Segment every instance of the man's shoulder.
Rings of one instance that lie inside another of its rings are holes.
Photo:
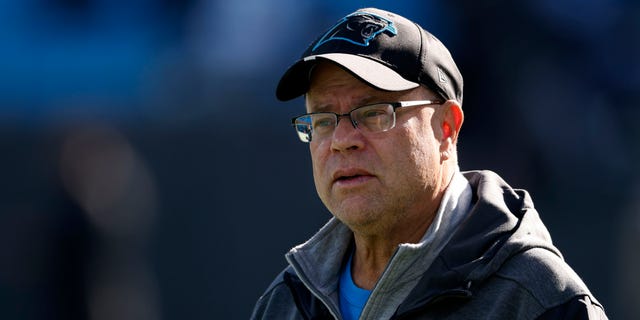
[[[267,296],[273,293],[273,291],[281,290],[282,288],[286,288],[287,286],[284,278],[295,274],[292,267],[288,266],[282,270],[274,279],[270,284],[262,295],[263,296]]]
[[[550,308],[567,302],[577,297],[585,296],[589,296],[595,304],[600,305],[591,294],[588,288],[583,281],[569,265],[560,257],[553,252],[543,248],[532,248],[515,255],[506,261],[505,263],[496,274],[496,276],[512,281],[520,287],[530,293],[544,308]]]
[[[497,271],[484,284],[483,289],[478,292],[480,305],[492,303],[503,307],[495,307],[488,318],[513,318],[558,319],[607,319],[602,306],[593,296],[582,280],[561,257],[546,248],[538,247],[524,250],[515,254],[505,261]]]
[[[297,319],[295,305],[288,286],[286,280],[291,274],[293,272],[291,267],[289,266],[279,273],[258,300],[252,313],[251,319]]]

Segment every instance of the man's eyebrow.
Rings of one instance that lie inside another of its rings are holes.
[[[388,102],[388,101],[377,96],[373,95],[368,95],[359,99],[351,105],[351,109],[370,104],[382,102]],[[326,104],[309,104],[308,102],[307,106],[309,112],[322,112],[331,111],[333,108],[333,104],[330,103]]]
[[[374,103],[381,102],[379,97],[372,96],[368,96],[359,100],[357,106],[355,106],[353,107],[361,106]]]
[[[313,113],[316,112],[324,112],[330,109],[331,105],[329,104],[311,105],[307,104],[308,113],[309,112]]]

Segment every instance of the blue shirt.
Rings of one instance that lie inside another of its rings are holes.
[[[353,254],[351,254],[345,266],[342,268],[339,283],[340,311],[344,320],[357,320],[360,316],[365,305],[372,291],[358,287],[353,281],[351,273]]]

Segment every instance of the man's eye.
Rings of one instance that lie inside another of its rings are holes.
[[[317,119],[317,120],[313,122],[313,127],[316,128],[321,128],[333,126],[333,122],[331,118],[324,118],[320,119]]]
[[[386,110],[380,109],[375,109],[371,110],[368,110],[364,112],[362,116],[365,118],[369,118],[381,116],[386,115]]]

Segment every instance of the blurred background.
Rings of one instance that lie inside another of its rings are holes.
[[[290,117],[304,111],[302,101],[277,102],[273,93],[280,75],[317,35],[342,17],[360,7],[375,6],[397,12],[420,23],[448,45],[465,79],[464,109],[466,117],[459,146],[461,169],[493,169],[513,186],[528,189],[557,246],[603,304],[612,320],[640,318],[640,171],[640,129],[636,123],[640,115],[640,4],[634,0],[425,1],[167,0],[0,0],[0,237],[0,319],[247,319],[257,298],[285,265],[284,252],[311,236],[331,217],[317,198],[312,181],[308,151],[289,126]]]

